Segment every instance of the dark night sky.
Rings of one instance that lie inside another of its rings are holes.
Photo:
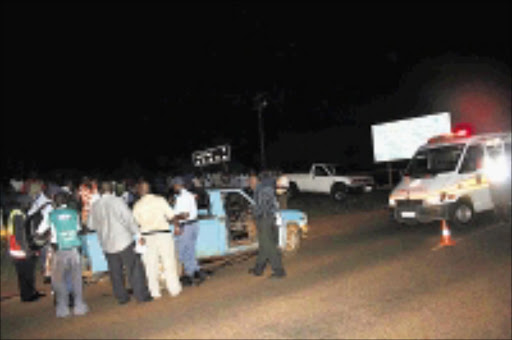
[[[470,120],[483,132],[510,126],[511,93],[510,68],[510,11],[508,5],[483,2],[479,4],[452,3],[386,4],[207,4],[3,4],[3,78],[2,150],[3,168],[20,162],[43,169],[73,167],[84,169],[112,170],[130,158],[152,169],[158,165],[158,156],[190,161],[190,154],[195,150],[226,142],[232,143],[234,159],[247,165],[256,165],[258,160],[257,116],[252,106],[252,98],[259,92],[266,92],[271,103],[264,113],[268,159],[271,165],[282,166],[295,162],[326,161],[343,162],[353,168],[367,168],[373,165],[370,124],[443,111],[452,111],[454,122]]]

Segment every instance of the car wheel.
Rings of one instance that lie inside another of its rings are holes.
[[[300,247],[301,241],[301,233],[300,229],[298,225],[292,224],[293,225],[288,225],[287,229],[287,233],[285,250],[285,254],[287,255],[291,255],[296,253]]]
[[[291,198],[297,196],[299,193],[300,192],[298,187],[296,183],[295,182],[291,182],[289,186],[288,194],[290,199]]]
[[[342,183],[336,183],[331,190],[331,195],[334,200],[338,201],[342,201],[346,199],[347,195],[347,187]]]
[[[466,227],[471,225],[474,220],[474,211],[471,203],[465,200],[461,200],[456,203],[453,209],[451,216],[451,221],[458,227]]]

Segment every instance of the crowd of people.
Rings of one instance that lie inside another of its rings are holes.
[[[10,206],[8,216],[9,253],[15,264],[21,301],[32,303],[45,295],[35,288],[35,273],[38,259],[45,283],[50,284],[55,298],[56,316],[85,315],[89,309],[83,298],[82,273],[86,259],[82,251],[80,234],[95,232],[107,261],[113,293],[119,304],[130,302],[130,294],[125,285],[125,275],[137,301],[146,302],[161,298],[160,275],[162,270],[167,292],[173,297],[180,294],[183,286],[199,286],[212,274],[202,269],[197,261],[195,248],[199,230],[197,201],[199,192],[205,188],[226,185],[236,186],[232,181],[208,176],[179,176],[171,177],[163,184],[157,181],[150,182],[144,179],[115,181],[83,177],[79,185],[74,185],[73,181],[44,181],[33,175],[24,181],[11,178],[10,185],[17,198]],[[255,174],[230,178],[237,181],[238,186],[248,188],[256,202],[253,213],[257,224],[260,249],[255,266],[248,271],[252,274],[261,276],[268,261],[273,269],[272,277],[280,278],[285,276],[276,240],[275,214],[279,206],[277,198],[286,191],[287,183],[282,177],[277,180],[267,171],[259,177]],[[178,267],[183,264],[184,274],[180,278]]]

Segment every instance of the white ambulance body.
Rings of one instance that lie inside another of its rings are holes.
[[[511,132],[497,133],[468,136],[466,130],[456,134],[447,134],[430,138],[428,143],[420,147],[410,162],[401,181],[389,196],[389,205],[396,220],[402,223],[429,222],[443,219],[451,221],[459,225],[469,224],[474,219],[474,214],[494,209],[495,205],[491,191],[491,187],[496,188],[503,192],[510,192],[511,173],[510,166],[510,154]],[[510,202],[510,194],[506,199]]]

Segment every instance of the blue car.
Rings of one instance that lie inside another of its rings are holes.
[[[241,189],[212,189],[206,191],[198,200],[198,215],[200,228],[196,248],[196,255],[198,259],[235,254],[244,251],[258,248],[256,226],[251,214],[252,207],[254,203],[253,199]],[[285,252],[295,252],[300,246],[301,239],[306,235],[308,229],[306,213],[296,210],[281,210],[278,215],[279,225],[279,247]]]
[[[196,248],[196,257],[201,260],[230,255],[258,249],[256,226],[251,213],[254,201],[243,189],[222,189],[208,189],[198,196],[198,209],[199,233]],[[294,253],[300,248],[301,239],[306,236],[308,229],[307,214],[298,210],[280,210],[277,216],[279,232],[279,248],[285,253]],[[107,271],[108,267],[104,256],[99,245],[96,233],[84,235],[83,246],[86,256],[90,262],[90,272],[94,273]],[[174,226],[170,223],[170,229],[174,230]]]

